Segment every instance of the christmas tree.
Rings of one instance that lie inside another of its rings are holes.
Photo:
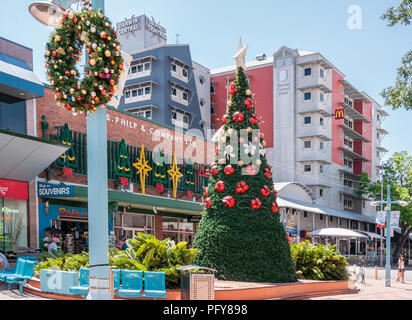
[[[235,57],[237,64],[236,80],[230,85],[230,97],[219,140],[216,160],[211,169],[211,177],[206,194],[206,209],[199,224],[199,228],[194,240],[193,247],[200,250],[193,262],[197,265],[217,269],[219,279],[238,281],[284,283],[297,281],[289,246],[284,228],[280,221],[276,200],[277,196],[272,179],[271,167],[267,162],[264,148],[265,142],[260,132],[253,99],[248,80],[244,72],[244,59],[247,47],[243,48],[240,44],[238,53]]]

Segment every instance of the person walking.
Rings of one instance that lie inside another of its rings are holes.
[[[0,271],[3,270],[8,270],[10,267],[9,263],[5,255],[1,252],[0,253]]]
[[[405,262],[404,257],[405,256],[401,255],[398,261],[398,275],[396,281],[400,281],[400,278],[402,278],[402,283],[405,283],[404,279],[405,271]]]

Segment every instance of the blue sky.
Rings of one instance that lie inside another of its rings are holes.
[[[212,69],[234,64],[232,58],[237,48],[239,36],[249,45],[247,61],[254,60],[257,54],[264,53],[269,56],[283,45],[305,51],[315,51],[321,53],[346,75],[346,79],[359,89],[365,91],[379,103],[384,103],[379,93],[384,89],[395,82],[396,70],[400,65],[402,56],[412,48],[412,26],[398,26],[390,28],[379,17],[389,6],[398,4],[400,0],[377,1],[373,0],[291,0],[287,1],[271,0],[249,1],[219,0],[200,1],[186,0],[177,0],[173,2],[166,0],[147,1],[129,0],[106,0],[106,15],[115,23],[135,15],[145,14],[156,18],[168,31],[169,43],[176,43],[176,34],[180,35],[179,42],[191,44],[192,59]],[[32,18],[28,11],[30,0],[7,1],[0,12],[0,36],[34,49],[34,70],[44,82],[44,47],[51,29],[42,25]],[[384,126],[390,133],[383,142],[383,146],[391,152],[406,150],[412,155],[412,141],[409,137],[411,132],[412,111],[393,111],[388,107],[384,107],[391,115],[384,121]],[[347,27],[347,22],[351,15],[347,9],[354,4],[361,8],[362,28],[354,30]]]

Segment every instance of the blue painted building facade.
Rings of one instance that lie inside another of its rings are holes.
[[[189,45],[167,44],[145,50],[132,54],[133,59],[124,91],[124,95],[121,100],[119,109],[140,115],[162,124],[179,127],[185,130],[192,128],[197,129],[203,129],[204,125],[201,114],[200,107],[200,102],[197,93],[191,55]]]

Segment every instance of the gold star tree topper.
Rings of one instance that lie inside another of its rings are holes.
[[[238,50],[237,54],[233,57],[236,61],[236,66],[237,68],[242,67],[244,70],[245,68],[245,57],[247,52],[248,46],[247,44],[244,48],[242,42],[242,40],[240,38]]]

